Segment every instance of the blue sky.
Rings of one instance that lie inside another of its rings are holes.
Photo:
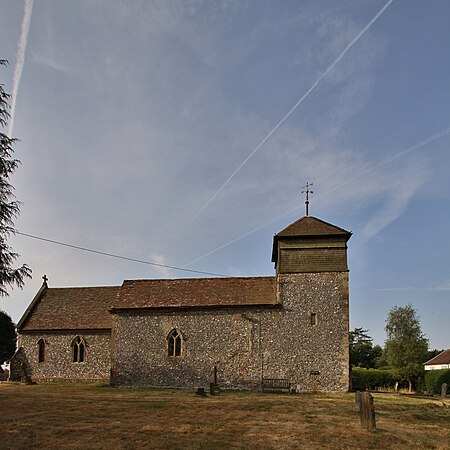
[[[232,276],[272,275],[271,248],[273,235],[305,213],[301,188],[308,181],[314,183],[309,214],[354,232],[349,244],[351,327],[365,327],[378,344],[383,344],[385,319],[391,307],[412,303],[432,348],[450,348],[450,238],[449,234],[450,212],[450,3],[446,0],[415,1],[411,0],[218,1],[186,0],[142,1],[112,1],[1,0],[0,31],[1,57],[11,62],[0,74],[7,91],[15,93],[12,134],[22,140],[14,147],[22,164],[13,177],[17,198],[23,202],[21,215],[15,224],[20,232],[132,258]],[[119,285],[125,279],[191,276],[186,273],[91,254],[17,235],[9,242],[34,272],[23,291],[16,289],[0,305],[17,321],[42,283],[41,275],[47,274],[50,286]],[[24,57],[21,78],[15,67]]]

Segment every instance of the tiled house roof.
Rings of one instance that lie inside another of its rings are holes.
[[[276,277],[254,277],[250,278],[221,278],[177,279],[145,280],[125,280],[113,305],[113,310],[143,308],[181,308],[249,306],[260,305],[269,306],[278,304],[276,292]]]
[[[310,216],[304,216],[293,223],[275,235],[278,237],[311,236],[327,236],[346,235],[350,236],[352,233],[336,226],[314,217]]]
[[[450,364],[450,349],[447,349],[435,356],[435,357],[424,363],[424,365],[437,365]]]
[[[90,287],[68,288],[47,288],[43,286],[17,325],[20,332],[25,331],[50,330],[65,330],[84,329],[88,330],[111,329],[112,323],[111,315],[109,311],[120,288],[116,287]]]

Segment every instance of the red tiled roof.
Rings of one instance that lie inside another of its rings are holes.
[[[40,295],[35,300],[19,322],[18,327],[20,331],[43,330],[93,329],[111,329],[112,319],[109,311],[120,288],[121,287],[80,287],[78,288],[52,288],[44,289]]]
[[[219,307],[265,305],[277,305],[276,286],[276,277],[253,277],[251,278],[201,278],[179,279],[143,280],[125,280],[113,305],[113,309],[146,308],[179,308],[202,307]]]
[[[435,357],[424,363],[424,365],[435,365],[446,364],[450,364],[450,349],[447,349],[435,356]]]
[[[351,233],[343,229],[321,220],[312,216],[304,216],[293,223],[275,235],[279,237],[308,236],[345,235],[351,236]]]

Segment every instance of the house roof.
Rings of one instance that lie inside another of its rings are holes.
[[[19,322],[17,328],[21,331],[58,330],[86,329],[87,330],[110,329],[112,325],[112,319],[109,310],[118,292],[121,287],[83,287],[61,288],[48,288],[45,283]]]
[[[435,356],[435,357],[424,363],[424,365],[435,365],[446,364],[450,364],[450,349],[447,349]]]
[[[276,277],[252,277],[248,278],[201,278],[179,279],[141,280],[125,280],[118,295],[113,304],[113,310],[124,309],[149,308],[185,308],[208,307],[228,307],[261,305],[266,306],[278,304],[276,293]]]
[[[350,237],[352,233],[315,217],[311,216],[304,216],[299,219],[275,235],[277,237],[286,237],[309,236],[334,236],[338,235]]]

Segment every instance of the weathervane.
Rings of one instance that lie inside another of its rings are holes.
[[[309,188],[313,186],[313,183],[306,182],[308,183],[305,184],[307,185],[302,187],[302,193],[305,193],[306,195],[305,206],[306,204],[306,216],[310,215],[309,214],[309,194],[313,194],[313,191],[309,189]]]

